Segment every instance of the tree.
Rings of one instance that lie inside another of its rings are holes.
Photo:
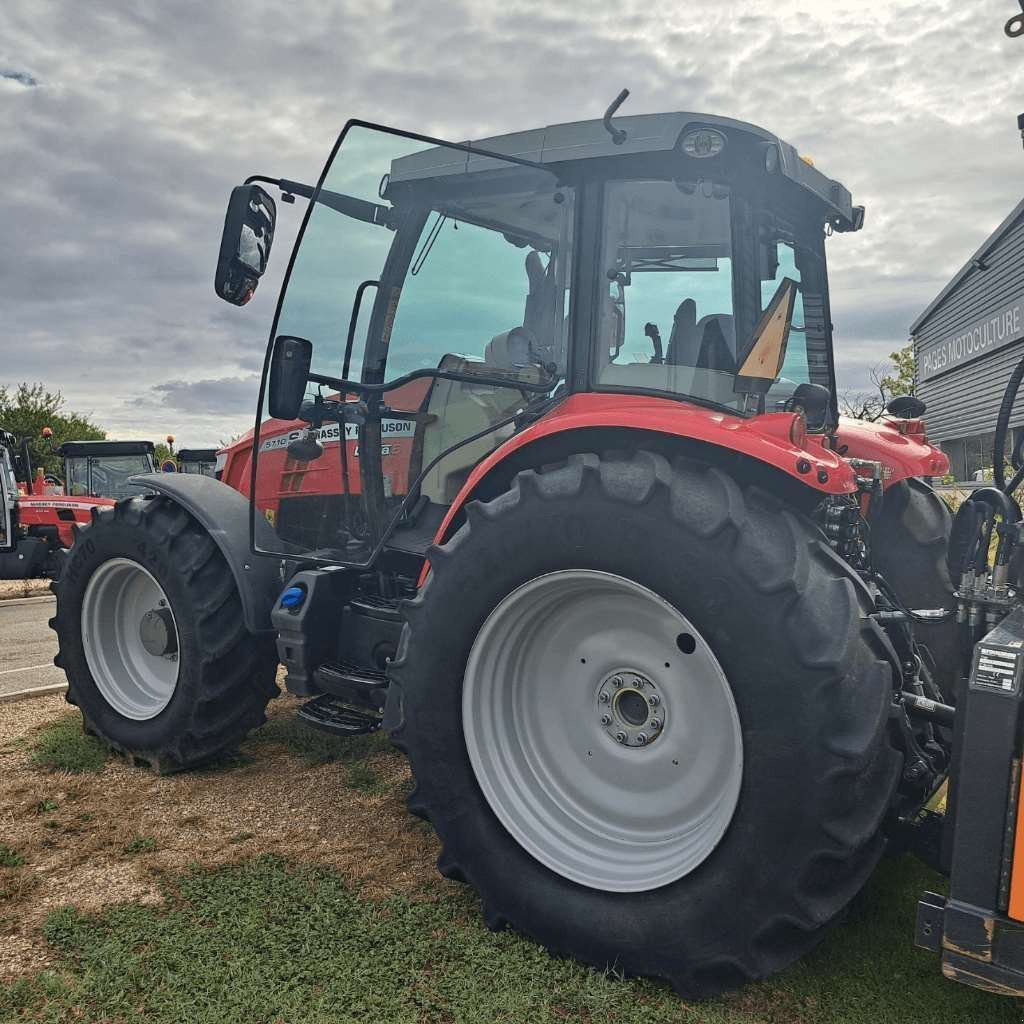
[[[63,476],[61,458],[52,451],[67,440],[104,440],[107,433],[84,416],[70,411],[64,411],[65,401],[60,391],[49,392],[42,382],[31,383],[19,383],[13,393],[7,386],[0,386],[0,426],[20,438],[28,436],[33,467],[42,467],[46,473]],[[49,426],[54,433],[48,444],[41,436],[42,428]]]
[[[899,395],[914,395],[916,386],[916,359],[911,341],[906,346],[890,354],[891,365],[888,371],[882,366],[871,367],[869,377],[872,383],[872,390],[866,391],[845,390],[839,394],[840,412],[846,416],[863,420],[876,421],[884,414],[886,406],[891,399]]]

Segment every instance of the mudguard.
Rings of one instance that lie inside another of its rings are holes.
[[[795,413],[773,413],[747,419],[677,400],[636,394],[582,393],[570,396],[535,423],[517,433],[476,465],[450,508],[434,540],[441,544],[451,523],[481,480],[510,454],[538,440],[566,431],[605,427],[652,432],[698,441],[736,452],[770,465],[825,495],[852,493],[856,488],[855,475],[849,464],[821,443],[821,435],[808,435],[798,444],[792,439]]]
[[[165,496],[189,512],[204,528],[215,542],[229,564],[239,592],[247,629],[253,633],[273,632],[270,614],[282,586],[279,569],[280,559],[253,554],[249,540],[249,502],[234,489],[212,478],[200,475],[155,473],[131,477],[132,481]],[[262,516],[255,516],[256,542],[272,549],[277,541],[271,529]]]

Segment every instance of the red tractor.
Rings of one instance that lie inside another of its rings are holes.
[[[155,493],[94,511],[57,585],[58,662],[90,729],[135,760],[169,772],[210,761],[262,722],[280,661],[306,721],[343,736],[384,728],[409,758],[416,782],[409,809],[432,822],[443,845],[439,870],[476,887],[490,927],[513,926],[557,952],[624,971],[665,977],[683,994],[701,996],[779,971],[816,945],[868,879],[891,836],[931,852],[940,864],[966,835],[978,844],[968,874],[1004,864],[1004,846],[960,813],[940,822],[926,808],[961,754],[964,780],[980,763],[958,709],[971,706],[953,605],[959,599],[971,645],[1012,607],[1005,567],[991,575],[982,539],[998,528],[1007,560],[1016,541],[1012,499],[979,503],[951,547],[949,512],[925,481],[948,470],[946,456],[926,441],[920,400],[903,396],[876,425],[837,417],[825,236],[859,230],[864,216],[847,191],[773,134],[741,121],[689,112],[612,119],[615,104],[603,118],[459,145],[353,120],[345,127],[316,186],[258,176],[232,192],[215,276],[217,295],[240,306],[250,298],[267,264],[277,214],[266,185],[309,201],[270,332],[254,434],[222,453],[221,481],[177,473],[143,479]],[[966,912],[930,901],[923,942],[978,921],[977,909],[1021,932],[987,889]],[[985,798],[1007,808],[1012,756],[990,747],[1000,781]],[[1017,689],[999,698],[1019,717]]]
[[[5,541],[0,541],[0,579],[18,579],[58,575],[64,551],[73,543],[73,528],[90,522],[93,508],[113,507],[118,499],[141,493],[141,488],[127,484],[131,477],[154,472],[153,443],[143,441],[68,441],[56,451],[62,456],[64,480],[44,476],[41,469],[34,473],[26,438],[19,444],[13,434],[0,430],[0,470],[14,486],[9,486],[3,512]]]

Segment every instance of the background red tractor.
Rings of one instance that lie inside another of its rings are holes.
[[[118,499],[141,493],[140,488],[128,485],[130,477],[154,472],[153,443],[144,441],[68,441],[56,450],[63,460],[63,480],[44,476],[41,468],[33,472],[28,444],[0,430],[0,471],[6,476],[8,483],[3,512],[5,541],[0,543],[0,579],[22,579],[43,576],[55,576],[59,571],[64,550],[70,547],[74,539],[74,527],[90,523],[93,509],[113,506]]]

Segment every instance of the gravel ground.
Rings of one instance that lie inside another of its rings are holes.
[[[50,579],[30,579],[28,580],[0,580],[0,600],[46,595],[50,593]]]

